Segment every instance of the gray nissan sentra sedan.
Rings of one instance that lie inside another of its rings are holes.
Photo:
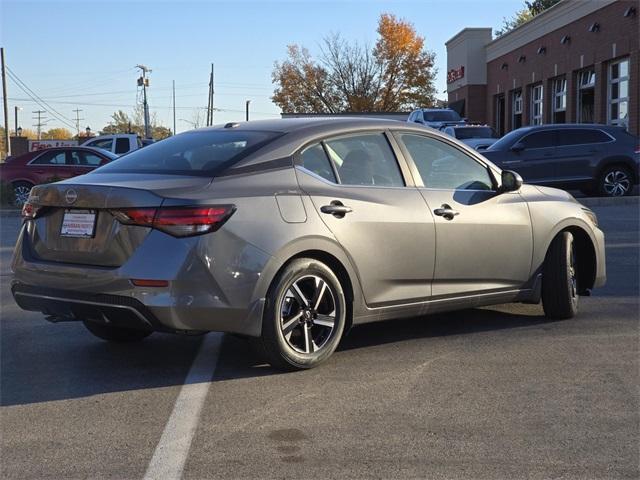
[[[247,336],[273,366],[289,369],[312,368],[328,358],[352,324],[509,302],[542,303],[548,318],[571,318],[577,313],[578,297],[605,283],[604,239],[595,215],[563,190],[525,185],[516,173],[499,169],[471,149],[441,133],[401,122],[359,119],[292,119],[229,124],[183,133],[127,155],[84,176],[34,188],[23,212],[24,222],[14,254],[12,292],[20,308],[43,312],[49,322],[80,320],[92,334],[109,341],[136,341],[156,331],[183,333],[222,331]]]

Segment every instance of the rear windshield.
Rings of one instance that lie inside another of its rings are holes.
[[[455,135],[457,139],[489,138],[498,138],[498,136],[494,130],[490,127],[464,127],[462,128],[455,128]]]
[[[278,132],[215,130],[204,130],[183,133],[134,151],[94,171],[94,173],[155,173],[181,175],[190,175],[213,176],[266,144],[282,134]]]
[[[461,117],[455,111],[451,110],[441,110],[437,111],[423,111],[424,119],[426,121],[437,122],[456,121],[460,121]]]

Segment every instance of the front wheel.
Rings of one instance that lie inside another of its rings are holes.
[[[627,167],[620,165],[615,165],[606,168],[599,177],[598,184],[598,188],[599,194],[603,196],[616,197],[624,196],[630,194],[633,188],[633,175]]]
[[[91,321],[83,320],[84,326],[95,336],[106,341],[120,343],[125,343],[141,341],[152,333],[152,331],[118,327],[110,325],[106,325]]]
[[[560,232],[552,242],[547,253],[543,267],[542,288],[542,299],[545,315],[552,319],[566,319],[574,317],[577,313],[578,307],[578,291],[573,236],[570,232]]]
[[[273,367],[288,370],[310,369],[325,361],[336,349],[345,327],[347,310],[344,291],[337,277],[329,267],[320,261],[312,259],[299,258],[286,265],[273,282],[267,295],[261,337],[252,341],[259,351]]]

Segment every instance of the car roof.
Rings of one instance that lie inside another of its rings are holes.
[[[596,129],[613,130],[623,128],[618,126],[593,123],[565,123],[561,124],[548,124],[522,127],[517,130],[526,131],[540,130],[563,129],[585,128],[592,129]]]

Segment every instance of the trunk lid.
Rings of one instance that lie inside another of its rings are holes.
[[[42,213],[28,226],[26,240],[31,253],[37,260],[115,268],[124,264],[142,243],[151,229],[146,227],[121,224],[112,213],[113,210],[129,208],[160,207],[166,198],[185,196],[184,192],[194,192],[206,188],[213,179],[209,177],[191,177],[168,175],[129,174],[91,174],[61,182],[33,187],[30,203],[43,207]],[[78,214],[94,221],[93,235],[84,237],[66,236],[62,234],[64,222],[67,229],[70,216],[65,220],[65,215]]]

